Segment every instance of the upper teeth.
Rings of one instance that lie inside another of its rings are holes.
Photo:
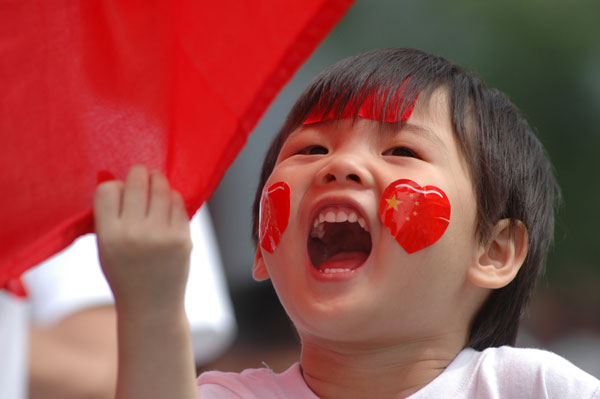
[[[315,219],[313,223],[313,228],[311,232],[311,237],[323,238],[324,234],[324,223],[339,223],[348,222],[353,223],[358,222],[361,227],[366,231],[368,231],[367,225],[365,219],[359,216],[354,210],[346,208],[342,208],[329,207],[322,210]]]

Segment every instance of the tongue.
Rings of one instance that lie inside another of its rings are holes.
[[[355,251],[349,252],[341,252],[332,256],[324,261],[319,267],[320,270],[331,269],[350,269],[352,270],[360,266],[365,261],[368,256],[365,252]]]

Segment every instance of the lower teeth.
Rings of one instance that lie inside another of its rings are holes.
[[[322,273],[334,273],[345,272],[349,272],[352,270],[348,268],[342,269],[333,269],[327,268],[325,269],[317,269]]]

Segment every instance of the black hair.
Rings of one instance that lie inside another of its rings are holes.
[[[412,49],[379,49],[360,54],[337,62],[318,75],[298,99],[267,152],[260,177],[253,207],[253,240],[257,242],[258,220],[261,192],[274,167],[278,155],[288,135],[302,125],[308,116],[315,113],[332,114],[338,119],[351,107],[355,119],[363,102],[374,96],[383,121],[389,107],[400,116],[417,100],[426,101],[437,88],[444,88],[448,94],[448,103],[454,131],[461,151],[467,162],[477,199],[477,234],[481,243],[487,243],[497,221],[507,218],[514,223],[523,222],[528,234],[528,253],[520,271],[511,283],[492,292],[473,319],[468,345],[478,350],[503,345],[514,345],[521,316],[545,263],[548,250],[553,238],[555,207],[561,195],[551,165],[542,145],[520,112],[502,92],[487,87],[479,77],[441,57]]]

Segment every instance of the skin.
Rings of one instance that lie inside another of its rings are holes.
[[[191,242],[188,219],[181,196],[169,187],[167,179],[160,173],[150,175],[144,166],[133,166],[125,182],[113,181],[100,184],[97,189],[94,202],[94,211],[100,258],[103,271],[113,291],[117,313],[118,356],[119,364],[116,398],[193,398],[195,394],[195,370],[189,326],[184,307],[185,286],[189,270],[189,257],[191,250]]]
[[[284,179],[289,185],[292,193],[290,223],[274,254],[258,249],[254,275],[258,279],[270,277],[281,301],[297,329],[302,342],[301,362],[304,377],[311,389],[322,398],[357,397],[405,397],[415,392],[439,375],[466,344],[471,320],[489,293],[489,289],[507,284],[516,274],[523,259],[509,260],[508,273],[497,273],[505,264],[501,262],[491,266],[488,249],[497,249],[497,255],[506,259],[504,247],[497,245],[481,246],[476,235],[476,201],[467,166],[455,140],[444,91],[438,90],[429,101],[418,103],[406,126],[399,132],[387,127],[381,135],[378,123],[367,119],[330,121],[304,126],[291,135],[284,145],[268,184]],[[372,240],[372,251],[366,262],[346,279],[334,282],[317,281],[309,271],[311,267],[305,245],[315,209],[325,204],[345,204],[359,210],[366,217]],[[380,222],[377,211],[382,191],[397,178],[408,178],[421,184],[438,186],[448,194],[452,210],[450,225],[444,235],[433,245],[410,255],[401,248]],[[322,153],[310,154],[312,146],[319,146]]]
[[[116,314],[114,306],[101,306],[82,310],[49,327],[35,326],[30,329],[29,362],[29,395],[31,399],[42,398],[46,399],[71,397],[104,398],[114,397],[117,359]]]
[[[466,344],[471,320],[491,290],[508,284],[515,277],[527,251],[526,232],[519,223],[510,233],[508,221],[499,221],[490,240],[482,245],[475,235],[476,201],[466,165],[454,139],[444,90],[437,90],[429,101],[419,101],[408,123],[401,131],[387,130],[380,136],[378,123],[369,120],[325,122],[303,127],[288,138],[266,186],[284,180],[291,188],[289,224],[273,254],[257,249],[253,274],[257,280],[271,278],[280,299],[298,331],[302,344],[301,366],[306,383],[321,398],[403,398],[415,392],[438,376]],[[125,183],[108,181],[97,188],[95,210],[101,264],[115,296],[118,323],[119,357],[118,397],[137,398],[195,398],[192,351],[183,305],[183,296],[189,261],[190,239],[183,203],[161,174],[149,176],[144,167],[133,167]],[[409,178],[421,184],[439,186],[449,197],[453,213],[447,230],[436,243],[409,256],[380,223],[377,211],[382,191],[397,178]],[[372,252],[364,264],[346,277],[331,281],[318,280],[311,272],[306,244],[318,203],[351,206],[366,218],[372,241]],[[327,154],[314,154],[314,145],[324,148]],[[408,156],[407,147],[419,157]]]

